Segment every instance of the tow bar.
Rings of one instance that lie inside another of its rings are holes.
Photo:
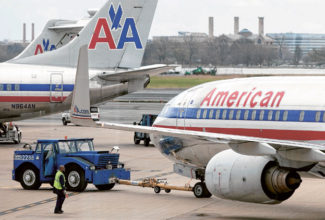
[[[155,193],[160,193],[161,189],[163,189],[166,193],[170,193],[172,191],[170,190],[187,191],[193,191],[193,187],[192,187],[188,184],[187,184],[184,186],[176,186],[168,185],[166,179],[159,179],[151,178],[147,178],[141,181],[131,181],[127,180],[115,179],[116,183],[123,185],[127,185],[143,187],[153,188]]]

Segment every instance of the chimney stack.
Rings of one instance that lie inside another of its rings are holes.
[[[264,17],[258,17],[259,22],[259,26],[257,27],[259,27],[258,32],[259,35],[263,36],[264,34]]]
[[[237,35],[239,34],[239,17],[234,17],[234,34]]]
[[[214,36],[214,18],[213,17],[209,17],[209,38],[213,38]]]
[[[23,43],[26,43],[26,23],[23,23]]]
[[[32,29],[31,32],[31,40],[32,42],[35,38],[35,25],[36,24],[32,23],[31,28]]]

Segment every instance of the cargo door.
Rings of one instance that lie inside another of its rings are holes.
[[[51,73],[50,77],[50,102],[55,103],[61,103],[64,101],[63,98],[63,74],[61,73]]]

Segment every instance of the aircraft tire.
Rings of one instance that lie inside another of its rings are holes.
[[[208,191],[206,186],[204,182],[199,182],[195,184],[193,188],[193,192],[196,198],[210,198],[212,196],[210,192]]]

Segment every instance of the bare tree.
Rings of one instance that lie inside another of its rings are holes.
[[[0,45],[0,62],[3,62],[13,58],[23,51],[25,49],[26,45],[21,44],[17,43],[13,43],[15,44]]]
[[[217,38],[203,40],[199,40],[190,35],[191,36],[186,36],[177,41],[173,41],[162,38],[162,39],[155,40],[149,43],[146,49],[143,63],[148,64],[153,64],[158,62],[167,64],[172,63],[176,63],[184,65],[218,65],[223,66],[232,65],[261,66],[267,65],[269,66],[274,64],[279,58],[277,51],[277,47],[273,45],[258,45],[251,40],[244,38],[234,41],[226,36],[224,35]],[[284,48],[283,51],[287,51]]]
[[[293,63],[294,65],[298,65],[302,58],[302,51],[299,45],[297,44],[295,48],[293,59]]]
[[[317,50],[315,49],[310,52],[305,58],[304,61],[306,64],[310,63],[318,65],[322,65],[325,64],[325,48],[320,48],[322,49],[317,49]]]
[[[189,65],[192,66],[193,60],[193,58],[198,49],[198,45],[197,40],[196,42],[194,38],[191,34],[190,36],[184,36],[184,40],[186,48],[187,48],[188,62]]]
[[[216,47],[217,51],[216,62],[217,64],[222,66],[226,65],[228,58],[229,58],[230,48],[231,42],[230,44],[230,39],[228,38],[224,35],[223,35],[216,39]]]

